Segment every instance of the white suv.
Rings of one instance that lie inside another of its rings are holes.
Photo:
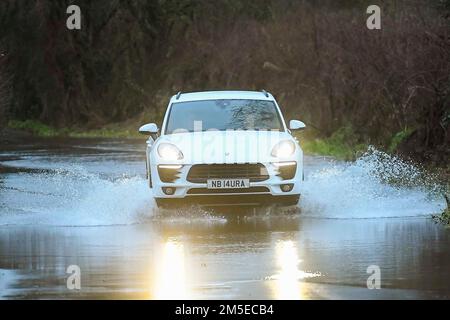
[[[210,91],[212,92],[179,93],[171,98],[163,122],[161,133],[155,123],[143,125],[138,132],[151,136],[147,141],[146,159],[148,180],[158,207],[169,207],[193,204],[209,206],[223,205],[252,206],[269,205],[292,206],[298,203],[303,175],[303,152],[299,144],[291,134],[291,130],[305,129],[304,123],[297,120],[291,120],[288,129],[277,103],[272,95],[266,92],[242,91]]]

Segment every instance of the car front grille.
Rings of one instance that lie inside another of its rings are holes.
[[[266,167],[262,164],[258,163],[259,164],[207,164],[193,165],[188,173],[187,180],[193,183],[206,183],[208,179],[248,179],[252,182],[257,182],[267,180],[269,177]]]

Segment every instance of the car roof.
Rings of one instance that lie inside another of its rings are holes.
[[[182,94],[172,96],[171,101],[172,103],[180,102],[195,101],[204,100],[227,99],[243,99],[260,100],[273,101],[274,99],[270,93],[266,93],[262,91],[203,91],[205,92],[200,92],[180,93]]]

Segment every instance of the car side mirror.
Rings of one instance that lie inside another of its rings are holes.
[[[306,128],[306,126],[302,121],[296,120],[291,120],[289,124],[289,129],[294,131],[295,130],[302,130]]]
[[[149,123],[144,125],[139,128],[139,134],[150,135],[155,141],[159,131],[158,126],[154,123]]]

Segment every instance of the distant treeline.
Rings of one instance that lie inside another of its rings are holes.
[[[359,141],[385,145],[396,136],[408,138],[416,153],[434,150],[448,155],[450,111],[450,0],[399,0],[377,1],[382,10],[382,30],[366,29],[367,8],[373,1],[351,0],[214,0],[72,0],[1,0],[0,6],[0,115],[2,119],[35,119],[54,126],[73,126],[94,128],[113,122],[120,122],[145,115],[148,120],[160,120],[169,96],[179,91],[192,91],[214,89],[265,89],[275,94],[287,115],[302,119],[321,135],[329,136],[341,128],[350,128]],[[79,32],[66,29],[66,10],[69,4],[79,5],[82,11],[82,28]]]

